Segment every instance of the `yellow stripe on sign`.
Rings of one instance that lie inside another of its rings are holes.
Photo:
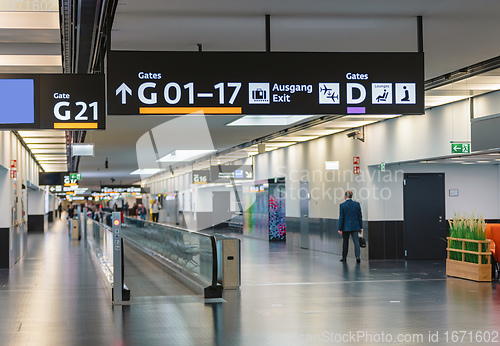
[[[54,123],[54,129],[98,129],[98,124],[96,123]]]
[[[172,115],[187,114],[195,113],[208,114],[215,114],[219,115],[224,114],[242,114],[242,107],[139,107],[139,114],[157,115],[174,114]]]

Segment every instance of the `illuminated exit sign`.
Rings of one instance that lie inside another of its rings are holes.
[[[453,154],[460,153],[469,153],[471,152],[470,143],[451,143],[451,151]]]

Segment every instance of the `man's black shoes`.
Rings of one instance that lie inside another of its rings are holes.
[[[341,258],[340,261],[342,262],[346,262],[346,258]]]
[[[357,258],[356,261],[356,263],[360,263],[361,262],[359,258]]]

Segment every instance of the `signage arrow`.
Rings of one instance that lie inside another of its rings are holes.
[[[132,90],[124,83],[122,83],[116,90],[116,95],[120,94],[121,93],[122,100],[122,104],[125,105],[126,103],[126,94],[132,95]]]
[[[250,172],[246,171],[245,174],[247,179],[253,178],[252,177],[252,172]]]

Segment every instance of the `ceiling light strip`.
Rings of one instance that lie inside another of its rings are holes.
[[[20,142],[30,155],[31,157],[43,172],[45,172],[45,170],[35,156],[28,146],[24,141],[21,135],[16,131],[12,131],[12,132]]]
[[[485,73],[491,71],[495,69],[500,68],[500,56],[499,56],[465,67],[443,75],[433,78],[429,80],[425,81],[425,91],[456,82],[462,80]]]

